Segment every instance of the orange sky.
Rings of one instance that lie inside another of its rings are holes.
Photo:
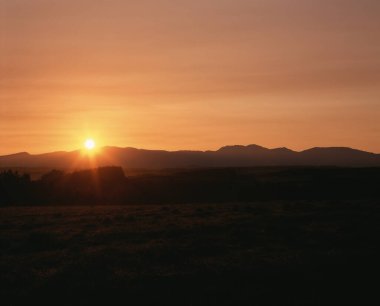
[[[22,151],[37,153],[58,150],[72,150],[80,147],[86,137],[94,137],[100,145],[108,145],[163,149],[214,149],[227,144],[258,144],[269,147],[285,146],[298,150],[316,146],[349,146],[380,153],[380,17],[380,0],[135,0],[0,0],[0,154]]]

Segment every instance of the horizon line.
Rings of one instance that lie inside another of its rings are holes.
[[[252,143],[252,144],[243,145],[239,144],[224,145],[215,150],[209,149],[204,150],[188,149],[181,149],[175,150],[165,149],[145,148],[141,148],[129,146],[123,147],[124,146],[107,145],[99,147],[98,151],[99,150],[110,148],[123,149],[132,149],[150,151],[180,152],[215,152],[219,151],[224,148],[233,147],[246,147],[255,146],[260,147],[264,149],[271,150],[282,149],[286,149],[296,153],[300,153],[314,149],[349,149],[378,155],[379,153],[365,150],[348,146],[316,146],[301,150],[295,150],[285,146],[277,147],[266,147]],[[4,157],[9,156],[25,154],[32,156],[49,154],[64,153],[73,153],[83,151],[82,147],[74,150],[58,150],[46,152],[36,153],[31,153],[27,151],[23,151],[17,152],[12,153],[0,154],[0,157]]]

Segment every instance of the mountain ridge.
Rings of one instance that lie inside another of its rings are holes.
[[[137,148],[108,146],[101,148],[97,154],[90,155],[80,150],[70,151],[61,151],[39,154],[31,154],[24,152],[0,156],[0,167],[31,167],[80,168],[97,166],[114,165],[130,168],[153,168],[222,167],[269,166],[380,166],[380,154],[360,150],[347,147],[315,147],[301,151],[296,151],[283,147],[270,149],[254,144],[249,145],[228,145],[214,151],[179,150],[175,151],[141,149]]]

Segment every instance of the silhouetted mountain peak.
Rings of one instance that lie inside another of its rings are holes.
[[[285,147],[281,147],[279,148],[275,148],[270,151],[276,152],[289,153],[296,153],[296,152],[292,150]]]
[[[224,146],[219,149],[218,152],[232,152],[230,153],[253,151],[265,151],[270,150],[266,148],[255,144],[250,144],[252,145],[243,146],[245,145],[234,145]]]
[[[376,154],[348,147],[316,147],[309,149],[301,152],[304,153],[323,154],[362,154],[369,155],[367,154],[375,155],[377,155]]]
[[[27,152],[19,152],[17,153],[6,155],[3,157],[25,157],[30,156],[32,155]]]

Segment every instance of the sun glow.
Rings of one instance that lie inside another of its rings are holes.
[[[90,139],[86,139],[86,141],[84,143],[84,147],[88,150],[90,151],[94,149],[96,145],[95,141],[94,140],[89,138]]]

